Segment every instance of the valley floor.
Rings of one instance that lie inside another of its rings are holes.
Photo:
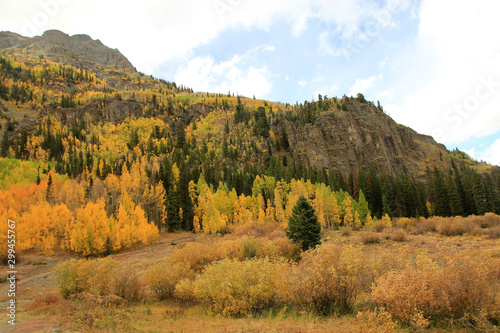
[[[150,299],[118,307],[99,307],[81,300],[66,300],[61,297],[55,282],[52,268],[60,261],[71,257],[67,255],[59,254],[54,256],[22,255],[18,268],[16,327],[7,324],[6,308],[8,304],[8,282],[0,283],[0,332],[7,332],[189,332],[383,332],[385,328],[375,326],[367,322],[367,317],[360,317],[355,314],[342,316],[320,317],[307,312],[287,309],[275,310],[271,313],[264,313],[256,317],[248,316],[240,318],[226,317],[211,313],[200,305],[189,305],[174,301],[157,302]],[[405,241],[395,241],[393,229],[377,233],[380,242],[363,246],[363,251],[369,252],[375,256],[390,252],[396,257],[403,251],[411,251],[436,253],[444,249],[455,249],[461,251],[486,251],[494,257],[500,257],[500,240],[479,236],[468,235],[447,237],[437,234],[407,235]],[[142,275],[151,264],[166,260],[176,248],[183,248],[187,243],[206,236],[198,236],[191,233],[162,234],[161,239],[153,245],[113,256],[121,269],[132,269]],[[362,232],[327,231],[323,235],[323,243],[333,243],[341,245],[361,244],[364,237]],[[441,332],[454,331],[450,326],[426,330],[432,332]],[[361,310],[365,306],[361,297],[355,306]],[[412,331],[411,328],[396,328],[401,331]],[[2,279],[7,268],[2,266]],[[469,331],[463,328],[457,331]]]

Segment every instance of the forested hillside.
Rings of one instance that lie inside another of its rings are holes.
[[[1,121],[0,216],[19,221],[20,249],[50,253],[62,250],[87,255],[107,254],[153,241],[160,231],[192,230],[205,233],[226,232],[229,226],[247,223],[285,225],[299,196],[304,195],[314,207],[323,228],[337,228],[343,224],[358,228],[377,219],[393,217],[463,216],[493,212],[500,214],[500,175],[498,168],[471,160],[465,153],[458,151],[449,152],[431,138],[397,124],[385,114],[381,105],[366,100],[363,96],[335,98],[320,95],[317,100],[293,105],[264,101],[233,94],[195,93],[191,89],[138,73],[123,62],[100,64],[93,58],[41,47],[33,42],[29,46],[6,44],[0,55],[0,113]]]

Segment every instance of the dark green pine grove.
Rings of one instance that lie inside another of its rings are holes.
[[[318,221],[314,208],[312,206],[302,194],[293,208],[292,215],[289,220],[286,232],[287,237],[295,243],[299,244],[302,250],[305,251],[316,246],[321,244],[321,226]]]

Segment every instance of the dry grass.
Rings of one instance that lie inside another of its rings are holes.
[[[303,332],[393,332],[396,325],[410,325],[414,331],[425,328],[432,331],[438,325],[447,329],[466,330],[473,326],[492,331],[500,321],[500,301],[498,293],[500,288],[500,246],[498,239],[499,226],[495,215],[485,217],[414,219],[397,219],[391,226],[385,225],[383,234],[372,231],[351,231],[351,237],[342,236],[342,231],[324,230],[324,244],[313,251],[301,254],[279,230],[266,235],[240,236],[235,235],[198,237],[196,241],[175,246],[175,251],[160,260],[175,265],[195,268],[197,273],[190,269],[188,275],[162,268],[160,264],[150,266],[157,276],[167,275],[167,301],[155,301],[152,280],[143,281],[152,293],[140,302],[131,303],[118,307],[111,305],[104,308],[93,306],[83,299],[67,300],[54,295],[39,299],[29,312],[47,316],[57,313],[57,320],[72,330],[119,331],[240,331],[243,326],[250,331]],[[67,287],[73,292],[85,289],[97,300],[115,294],[125,299],[138,297],[127,296],[128,287],[142,281],[121,270],[96,269],[103,260],[67,267]],[[144,260],[148,260],[142,251],[133,256],[117,255],[131,271],[144,266]],[[99,279],[111,275],[113,283],[104,283]],[[322,317],[335,312],[346,315]],[[466,231],[457,232],[454,228],[462,228]],[[44,270],[45,266],[37,266],[37,270]],[[294,259],[286,263],[282,258]],[[75,275],[74,284],[68,283]],[[158,260],[152,253],[151,259]]]

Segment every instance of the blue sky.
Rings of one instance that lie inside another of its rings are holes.
[[[44,30],[55,28],[70,34],[85,33],[111,47],[119,49],[142,72],[190,86],[197,91],[226,93],[230,91],[247,96],[288,103],[314,99],[320,94],[330,96],[355,95],[361,91],[368,100],[380,101],[386,111],[398,122],[425,134],[433,135],[437,141],[446,144],[449,149],[458,148],[466,151],[474,157],[500,165],[500,40],[497,35],[500,30],[500,20],[496,18],[500,6],[496,0],[460,1],[442,0],[252,0],[207,0],[127,1],[29,0],[21,2],[0,0],[0,30],[7,30],[30,36],[42,34]]]

